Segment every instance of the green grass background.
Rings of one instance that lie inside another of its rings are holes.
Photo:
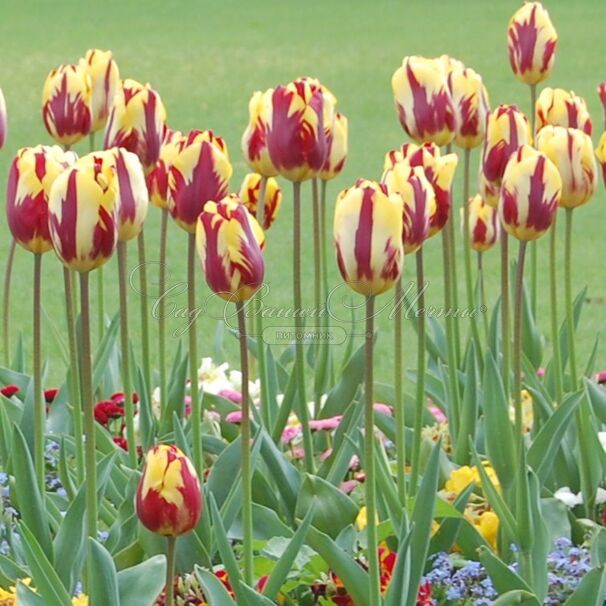
[[[211,128],[227,140],[234,166],[233,189],[237,189],[246,170],[240,151],[240,138],[248,118],[247,104],[251,93],[303,75],[317,76],[334,91],[350,125],[350,153],[344,172],[328,189],[331,206],[337,192],[360,176],[380,178],[384,152],[406,140],[394,112],[390,81],[403,56],[451,54],[482,74],[493,104],[516,103],[528,111],[529,91],[511,74],[506,51],[507,21],[520,2],[513,0],[486,3],[481,0],[438,1],[336,0],[177,1],[161,0],[133,1],[105,0],[101,3],[78,1],[33,2],[4,3],[0,23],[1,56],[0,83],[6,97],[9,115],[9,138],[0,156],[0,191],[5,191],[6,176],[13,153],[21,146],[52,142],[41,121],[40,97],[45,76],[56,64],[74,62],[90,47],[113,50],[123,76],[150,83],[162,94],[172,129]],[[587,99],[594,121],[594,142],[602,131],[602,113],[596,93],[597,83],[606,78],[603,45],[606,4],[597,0],[551,0],[546,2],[560,39],[554,71],[547,84],[575,90]],[[578,334],[580,361],[584,361],[602,327],[606,294],[604,278],[604,189],[601,182],[596,197],[585,207],[575,212],[574,290],[588,283],[590,298]],[[291,299],[291,209],[289,184],[284,183],[285,198],[281,214],[268,235],[266,252],[267,280],[271,286],[270,305],[289,306]],[[29,345],[31,336],[32,256],[19,248],[14,273],[11,318],[14,334],[21,329]],[[51,252],[44,259],[44,307],[60,331],[65,333],[60,264]],[[442,305],[442,268],[440,238],[426,244],[426,265],[429,282],[428,305]],[[172,286],[185,280],[186,234],[171,223],[169,233],[169,266]],[[377,377],[391,379],[391,323],[384,313],[379,321],[380,334],[377,352]],[[546,237],[539,245],[541,281],[538,319],[543,332],[549,329]],[[304,205],[306,303],[311,304],[312,281],[311,204]],[[63,364],[45,319],[45,354],[49,362],[49,384],[63,378]],[[151,207],[146,227],[149,260],[157,259],[160,215]],[[204,317],[198,326],[200,355],[211,355],[216,321]],[[490,308],[498,292],[498,254],[496,250],[486,255]],[[106,306],[117,311],[116,263],[113,259],[106,270]],[[4,268],[10,237],[5,221],[0,221],[0,267]],[[134,341],[139,341],[138,298],[134,291],[130,297]],[[414,333],[408,324],[404,342],[409,360],[414,350]],[[200,272],[196,291],[200,303],[209,295]],[[340,278],[331,254],[331,284],[339,284]],[[461,170],[454,187],[457,206],[461,201]],[[169,331],[183,329],[183,319],[169,319]],[[228,357],[235,362],[235,344],[228,338]],[[457,260],[462,273],[462,243],[458,237]],[[174,299],[177,310],[186,307],[185,295]],[[152,321],[152,348],[156,354],[155,326]],[[175,348],[178,338],[168,338],[171,353]],[[84,153],[88,142],[82,142],[75,150]],[[599,366],[606,364],[603,348],[599,356]],[[412,277],[414,264],[409,262],[406,271]],[[129,265],[136,265],[133,245]],[[471,158],[475,168],[478,156],[477,149]],[[459,279],[460,297],[464,297],[463,282]],[[309,186],[303,189],[309,201]]]

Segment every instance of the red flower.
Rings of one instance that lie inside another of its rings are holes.
[[[44,390],[44,395],[45,401],[49,404],[50,404],[54,401],[57,396],[59,392],[59,390],[55,388],[50,388],[52,389],[48,389]]]
[[[4,396],[8,398],[9,398],[16,394],[20,392],[20,388],[18,386],[14,385],[8,385],[3,388],[0,389],[0,393]]]
[[[125,401],[125,397],[123,392],[116,392],[110,396],[110,400],[116,405],[123,406]],[[137,404],[139,401],[139,395],[134,391],[131,395],[131,397],[133,404]]]
[[[431,585],[428,580],[419,587],[417,598],[417,606],[434,606],[435,604],[431,597]]]
[[[110,420],[119,418],[124,416],[124,409],[110,400],[99,401],[95,406],[94,411],[96,421],[102,425],[107,426]]]
[[[117,436],[113,438],[113,442],[118,446],[123,449],[123,450],[128,451],[128,444],[127,439],[121,436]]]

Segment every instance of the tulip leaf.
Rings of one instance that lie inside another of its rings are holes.
[[[212,572],[205,570],[196,565],[195,570],[196,575],[202,586],[206,598],[209,602],[210,606],[236,606],[236,602],[232,599],[223,584]]]
[[[93,391],[96,391],[101,384],[104,376],[109,365],[112,355],[116,356],[116,342],[120,320],[119,313],[116,313],[112,319],[109,326],[104,334],[102,339],[98,346],[94,356],[92,383]]]
[[[244,599],[240,602],[249,606],[275,606],[275,603],[269,599],[264,595],[247,585],[241,582],[240,587],[240,592]]]
[[[87,591],[89,596],[90,606],[104,606],[109,603],[116,606],[120,606],[120,599],[118,591],[117,576],[115,565],[108,551],[95,539],[88,538],[88,557],[91,565],[87,567],[89,574]]]
[[[568,323],[565,317],[561,324],[559,333],[561,360],[562,368],[565,368],[568,362],[569,355]],[[586,299],[587,287],[585,286],[576,296],[573,303],[573,314],[574,326],[575,332],[578,325],[583,305]]]
[[[517,590],[521,590],[531,592],[532,590],[525,580],[513,570],[488,547],[480,547],[478,554],[481,562],[491,579],[498,594],[504,594],[510,591]]]
[[[606,424],[606,390],[605,390],[594,382],[585,378],[584,382],[594,413],[598,419],[602,424]]]
[[[166,558],[161,555],[157,555],[148,559],[133,567],[128,568],[117,573],[117,577],[120,600],[120,603],[125,606],[148,606],[154,603],[160,594],[165,585],[166,573]]]
[[[541,335],[538,329],[532,310],[530,298],[524,281],[522,292],[522,316],[521,320],[522,324],[522,350],[527,359],[530,361],[535,370],[540,366],[543,353],[542,348]]]
[[[430,553],[446,552],[450,552],[456,540],[462,521],[461,519],[446,518],[442,520],[440,527],[436,533],[432,536],[430,544]],[[471,483],[455,499],[453,506],[458,512],[463,513],[469,499],[475,488],[475,484]]]
[[[512,606],[516,605],[521,606],[541,606],[541,604],[535,595],[530,592],[522,590],[512,590],[500,596],[493,602],[493,606]]]
[[[469,464],[469,438],[474,439],[476,434],[476,425],[478,414],[478,385],[476,355],[475,346],[471,341],[466,358],[465,369],[466,378],[463,395],[459,430],[455,440],[454,447],[453,460],[460,465]]]
[[[605,583],[606,579],[604,566],[592,570],[584,576],[573,593],[564,604],[564,606],[600,606],[604,603]]]
[[[44,599],[23,583],[24,582],[19,581],[16,586],[16,593],[17,603],[21,606],[48,606]]]

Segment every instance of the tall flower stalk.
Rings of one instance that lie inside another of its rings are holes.
[[[5,366],[8,367],[10,363],[10,350],[11,346],[10,341],[10,292],[13,266],[16,247],[16,241],[13,237],[9,246],[9,251],[7,257],[4,277],[3,296],[3,320],[2,324],[3,330],[3,340],[4,358]]]
[[[40,492],[44,495],[45,481],[45,433],[46,415],[42,384],[42,363],[41,348],[42,344],[41,327],[41,287],[42,253],[34,253],[34,285],[33,308],[33,378],[34,400],[34,461],[37,481]]]

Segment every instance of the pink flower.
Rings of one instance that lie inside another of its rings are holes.
[[[440,408],[434,405],[430,405],[432,406],[429,406],[429,411],[437,421],[441,423],[447,421],[447,418]]]
[[[392,409],[389,405],[382,403],[374,403],[373,406],[375,412],[378,412],[383,414],[387,416],[392,416]]]
[[[192,409],[191,405],[192,399],[191,401],[191,396],[187,395],[184,398],[185,417],[189,417],[191,415]]]
[[[536,373],[537,377],[542,378],[545,376],[545,372],[546,372],[545,368],[541,367],[537,369]]]
[[[230,389],[220,389],[217,395],[223,398],[231,401],[236,404],[241,404],[242,400],[242,395],[240,392]]]
[[[355,480],[345,480],[347,481],[343,481],[340,485],[340,489],[347,494],[349,494],[355,489],[358,484],[359,483]]]
[[[326,430],[330,431],[336,429],[339,425],[342,419],[342,415],[338,415],[325,419],[313,420],[309,421],[309,425],[310,429],[315,430]]]
[[[320,457],[320,461],[324,461],[329,458],[332,454],[333,453],[333,449],[332,448],[328,448],[328,449],[321,453],[319,459]]]
[[[596,375],[596,379],[599,384],[605,384],[606,382],[606,371],[601,371]]]
[[[241,423],[242,417],[242,412],[241,410],[237,410],[227,414],[225,418],[225,422],[237,424]]]
[[[301,460],[305,458],[305,452],[303,448],[301,447],[296,447],[292,449],[292,458],[297,460]]]
[[[300,424],[292,426],[289,426],[285,428],[282,434],[282,441],[287,444],[294,440],[296,438],[302,433],[302,429]]]

